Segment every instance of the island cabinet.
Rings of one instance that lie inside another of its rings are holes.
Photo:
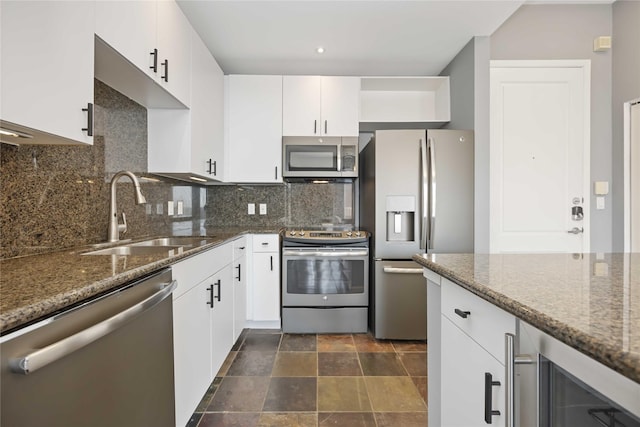
[[[252,309],[250,318],[252,327],[280,327],[280,266],[279,243],[279,234],[254,234],[252,245],[253,251],[252,262],[251,305]]]
[[[516,318],[447,279],[441,278],[441,320],[440,335],[441,343],[440,414],[442,426],[467,426],[488,424],[500,426],[506,425],[507,414],[506,401],[506,393],[507,387],[505,375],[506,355],[506,333],[515,336]]]
[[[93,144],[94,54],[94,20],[95,6],[93,2],[6,1],[0,3],[0,85],[2,92],[0,99],[0,124],[6,129],[29,134],[33,138],[2,138],[13,140],[18,143]]]
[[[233,310],[232,245],[228,243],[173,264],[173,278],[179,282],[173,297],[174,372],[176,425],[185,426],[209,386],[233,344]]]
[[[283,76],[283,136],[359,136],[359,111],[360,77],[323,76]]]
[[[170,93],[185,106],[190,106],[191,66],[191,26],[175,1],[169,0],[135,2],[131,1],[99,1],[96,4],[95,34],[130,63]]]
[[[266,75],[230,75],[225,77],[225,128],[226,182],[241,183],[282,183],[282,76]]]

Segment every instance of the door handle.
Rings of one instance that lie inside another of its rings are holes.
[[[221,279],[219,279],[215,284],[218,288],[218,294],[216,298],[219,303],[221,300]]]
[[[570,230],[567,231],[567,233],[573,234],[577,234],[576,235],[584,232],[584,228],[582,227],[575,227]]]
[[[501,415],[500,411],[492,409],[492,386],[499,386],[502,384],[498,381],[494,381],[491,373],[485,371],[485,389],[484,420],[486,424],[492,424],[492,416]]]
[[[421,268],[408,268],[390,267],[386,266],[382,268],[385,273],[413,274],[423,274],[423,269]]]

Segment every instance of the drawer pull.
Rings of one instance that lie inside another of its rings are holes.
[[[492,386],[499,386],[502,384],[498,381],[493,381],[491,373],[485,372],[485,404],[484,419],[487,424],[492,424],[492,416],[501,415],[500,411],[492,409]]]
[[[454,309],[454,312],[459,316],[466,319],[471,314],[470,311],[463,311],[459,309],[455,308],[457,309]]]

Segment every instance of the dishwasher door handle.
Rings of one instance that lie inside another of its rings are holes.
[[[81,331],[33,352],[23,357],[11,359],[9,365],[12,372],[26,375],[34,372],[90,344],[126,324],[129,320],[143,312],[148,310],[160,303],[170,295],[177,286],[177,280],[169,283],[162,283],[157,291],[147,298],[108,318]]]
[[[406,268],[394,267],[384,266],[382,270],[386,273],[412,274],[423,274],[423,268]]]

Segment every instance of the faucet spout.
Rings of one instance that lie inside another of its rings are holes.
[[[115,242],[119,240],[121,231],[123,233],[127,231],[126,218],[123,211],[123,224],[119,224],[118,219],[116,196],[116,184],[119,178],[123,176],[126,176],[130,178],[134,185],[136,204],[142,204],[146,203],[146,199],[141,192],[139,181],[133,173],[129,171],[120,171],[115,174],[112,179],[110,185],[110,204],[109,219],[108,242]]]

